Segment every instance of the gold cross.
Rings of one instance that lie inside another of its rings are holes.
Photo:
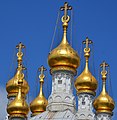
[[[86,49],[90,48],[88,47],[90,43],[91,45],[93,43],[92,40],[90,40],[87,36],[85,41],[83,41],[83,44],[86,44]]]
[[[99,66],[102,67],[102,71],[105,71],[107,69],[105,68],[109,66],[104,60],[103,63]]]
[[[21,52],[22,48],[26,48],[25,47],[21,42],[15,47],[20,50],[18,51]]]
[[[67,20],[67,10],[72,10],[72,7],[67,5],[69,4],[66,2],[65,2],[63,7],[60,8],[61,11],[65,10],[64,11],[64,20]]]
[[[42,75],[44,72],[44,71],[48,70],[42,65],[39,69],[39,70],[41,73]]]

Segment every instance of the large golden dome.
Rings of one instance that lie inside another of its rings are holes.
[[[20,85],[19,89],[18,94],[14,100],[8,105],[7,110],[7,111],[11,118],[12,117],[20,117],[25,118],[27,115],[29,111],[29,108],[26,102],[24,97],[22,97],[22,90]]]
[[[70,19],[68,15],[66,20],[65,18],[64,20],[64,16],[62,17],[63,27],[63,32],[64,30],[63,35],[62,41],[54,50],[53,49],[50,53],[48,57],[48,63],[51,69],[51,73],[52,72],[56,70],[68,70],[74,72],[72,73],[76,73],[76,70],[77,68],[80,64],[80,59],[77,52],[70,46],[67,40],[67,30],[69,19]]]
[[[75,82],[75,87],[77,91],[78,94],[83,93],[89,93],[95,95],[95,91],[97,88],[97,81],[93,75],[91,73],[88,68],[88,61],[90,54],[89,55],[90,51],[90,48],[85,48],[84,50],[85,54],[86,55],[84,55],[86,59],[86,63],[84,71],[79,75]],[[86,42],[87,42],[89,41],[87,37]],[[88,43],[86,43],[88,44],[90,43]]]
[[[14,77],[6,83],[6,89],[8,93],[8,97],[12,96],[16,96],[18,92],[19,89],[18,84],[19,76],[23,76],[25,74],[23,74],[21,69],[18,68],[16,73]],[[29,90],[29,86],[27,81],[24,79],[23,80],[22,88],[22,92],[25,96],[27,94]]]
[[[106,77],[107,71],[104,70],[101,72],[102,76],[103,84],[102,82],[103,88],[102,86],[102,91],[98,97],[94,100],[93,104],[95,109],[97,113],[104,113],[102,112],[107,113],[113,114],[112,113],[112,112],[115,106],[115,104],[114,100],[110,97],[106,91]],[[104,68],[106,64],[104,63],[106,62],[103,62]]]
[[[45,75],[44,76],[43,71],[46,69],[42,66],[40,69],[41,71],[41,75],[39,75],[40,81],[40,92],[38,96],[30,103],[30,109],[32,113],[32,116],[34,116],[43,112],[46,111],[46,106],[48,105],[48,101],[47,100],[44,96],[43,91],[43,86]]]

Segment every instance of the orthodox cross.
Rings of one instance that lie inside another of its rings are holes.
[[[25,47],[21,42],[15,47],[20,50],[18,51],[21,52],[22,48],[26,48]]]
[[[48,70],[42,65],[39,69],[39,71],[41,72],[41,76],[44,72],[44,71]]]
[[[86,44],[86,49],[89,49],[89,46],[88,48],[89,44],[92,44],[93,43],[92,40],[91,40],[87,37],[86,36],[86,40],[83,41],[83,44]]]
[[[107,69],[105,68],[109,66],[104,60],[103,63],[99,66],[103,69],[101,70],[104,71]]]
[[[72,7],[67,5],[69,4],[66,2],[65,2],[63,7],[60,8],[61,11],[65,10],[64,11],[64,20],[67,20],[67,10],[72,10]]]

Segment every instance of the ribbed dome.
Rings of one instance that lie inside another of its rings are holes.
[[[104,69],[101,73],[102,75],[103,84],[102,82],[103,87],[102,85],[102,91],[98,97],[94,100],[93,104],[95,109],[97,113],[108,113],[112,114],[112,112],[115,106],[115,104],[114,100],[110,97],[106,91],[106,78],[107,70],[106,72],[105,67],[105,66],[109,64],[106,64],[104,61],[102,65],[103,65],[103,69]]]
[[[83,72],[79,75],[75,82],[75,87],[77,91],[78,94],[83,93],[89,93],[95,95],[95,91],[97,88],[97,84],[98,84],[96,79],[95,78],[91,73],[88,68],[88,61],[90,54],[90,48],[86,48],[84,49],[85,55],[84,54],[86,61],[86,63],[85,68]],[[88,43],[88,38],[86,40]]]
[[[40,92],[38,96],[30,103],[30,109],[32,113],[32,116],[34,116],[43,112],[46,111],[46,106],[48,105],[48,101],[47,100],[44,96],[43,91],[43,86],[45,75],[43,73],[44,70],[46,70],[42,65],[41,68],[39,68],[41,72],[40,76],[39,74],[40,82]]]
[[[24,98],[23,96],[22,98],[21,88],[19,88],[19,91],[17,97],[8,105],[7,109],[8,115],[9,113],[10,117],[20,117],[25,118],[27,115],[29,111],[29,108]]]
[[[51,51],[48,57],[48,63],[51,69],[51,73],[52,72],[56,70],[68,70],[73,72],[76,73],[76,70],[77,68],[80,64],[80,59],[77,53],[69,44],[67,40],[66,33],[68,25],[68,23],[67,23],[68,21],[64,21],[63,25],[63,29],[64,31],[62,41],[58,46],[58,47]]]
[[[12,96],[16,96],[18,92],[19,89],[18,84],[19,76],[20,76],[24,75],[22,74],[22,70],[18,69],[17,70],[17,71],[14,77],[6,83],[6,89],[8,93],[8,97]],[[22,90],[22,94],[26,95],[27,94],[29,90],[29,86],[27,81],[24,79],[23,78]]]

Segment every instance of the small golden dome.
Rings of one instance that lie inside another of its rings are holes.
[[[102,90],[101,94],[95,99],[93,104],[95,109],[97,113],[102,113],[103,112],[112,114],[112,112],[115,106],[115,103],[112,98],[108,95],[106,91]]]
[[[34,116],[43,112],[46,111],[46,107],[48,104],[48,102],[44,96],[43,91],[43,86],[45,75],[43,73],[44,70],[46,70],[43,66],[39,69],[41,70],[41,75],[39,76],[40,80],[40,92],[38,96],[30,103],[30,109],[32,113],[32,116]]]
[[[19,89],[18,84],[19,76],[23,76],[25,74],[23,74],[21,69],[18,68],[16,73],[14,77],[6,83],[6,89],[8,93],[8,97],[13,96],[17,96],[18,91]],[[27,94],[29,90],[29,86],[27,81],[24,79],[23,78],[22,90],[22,94],[25,95]]]
[[[83,93],[89,93],[95,95],[95,91],[97,88],[97,81],[93,75],[91,73],[88,68],[88,61],[90,54],[90,48],[86,47],[84,50],[85,54],[86,55],[84,55],[86,59],[86,63],[84,71],[80,74],[80,77],[79,75],[75,82],[75,87],[77,91],[78,94]],[[86,46],[89,46],[87,44],[89,44],[90,40],[89,41],[87,37],[86,41]]]
[[[18,49],[17,58],[18,66],[17,71],[14,77],[6,83],[6,89],[8,93],[8,98],[11,96],[17,96],[18,90],[19,90],[18,83],[19,77],[23,77],[24,75],[22,72],[23,68],[22,70],[22,61],[23,53],[21,52],[22,48],[26,48],[25,47],[21,42],[15,47]],[[28,93],[29,89],[29,87],[28,83],[24,78],[23,80],[22,89],[22,93],[24,96]]]
[[[8,105],[7,110],[7,111],[10,116],[10,118],[13,117],[20,117],[25,118],[27,115],[29,111],[29,108],[26,102],[24,97],[22,97],[22,89],[20,88],[22,88],[19,84],[18,94],[14,100]],[[18,81],[22,81],[24,80],[20,80]]]
[[[62,41],[55,49],[51,51],[48,57],[48,63],[51,69],[51,73],[52,72],[56,70],[67,70],[72,71],[75,75],[77,67],[80,65],[80,59],[77,53],[69,44],[67,40],[67,30],[68,24],[70,17],[68,15],[64,15],[62,18],[63,26],[63,36]],[[68,7],[67,4],[68,3],[65,3],[65,7]],[[65,20],[65,16],[67,16],[66,18]],[[66,9],[67,11],[67,8]]]
[[[34,116],[43,112],[46,111],[46,107],[48,104],[48,102],[44,96],[43,93],[41,93],[36,97],[38,98],[36,98],[32,101],[30,105],[30,109],[32,113],[32,116]]]
[[[112,113],[112,112],[115,106],[115,104],[114,100],[110,97],[106,91],[106,77],[107,71],[104,70],[100,73],[102,73],[102,77],[103,83],[102,91],[98,97],[94,100],[93,104],[95,109],[97,113],[104,113],[102,112],[107,113],[113,114]],[[104,62],[103,64],[105,64]]]

